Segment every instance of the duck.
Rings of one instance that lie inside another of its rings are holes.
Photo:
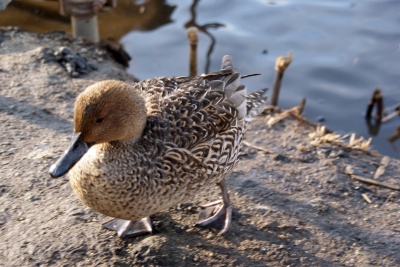
[[[221,70],[194,77],[160,77],[148,79],[132,84],[116,80],[104,80],[91,85],[78,95],[74,105],[73,131],[71,143],[62,156],[50,167],[49,172],[52,177],[60,177],[68,173],[70,184],[77,197],[87,206],[97,212],[115,218],[103,224],[106,229],[114,230],[122,238],[153,232],[150,216],[154,214],[182,203],[192,201],[197,195],[216,185],[221,189],[222,199],[201,206],[197,226],[209,227],[217,221],[223,221],[219,234],[225,234],[231,225],[232,217],[232,208],[226,183],[226,179],[238,162],[244,136],[251,119],[262,111],[266,100],[265,89],[248,94],[246,87],[240,83],[242,75],[234,69],[232,56],[227,55],[223,57]]]

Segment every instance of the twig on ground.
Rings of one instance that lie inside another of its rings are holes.
[[[268,150],[259,146],[254,145],[246,141],[242,141],[242,142],[245,146],[253,148],[266,153],[270,154],[274,154],[276,152]]]
[[[388,141],[392,143],[393,142],[397,140],[400,136],[400,126],[398,126],[395,130],[393,134],[388,138]]]
[[[381,160],[380,164],[375,173],[373,178],[376,179],[377,179],[385,173],[386,169],[390,162],[390,158],[388,156],[384,156]]]
[[[300,103],[298,111],[298,115],[301,115],[304,109],[306,102],[306,98],[303,98]]]
[[[371,199],[367,196],[368,195],[364,193],[362,194],[361,195],[368,204],[371,204],[372,203]]]
[[[389,121],[398,116],[400,116],[400,105],[396,107],[395,111],[390,114],[386,116],[382,119],[382,123],[385,123]]]
[[[274,154],[281,157],[286,158],[293,161],[309,163],[309,161],[305,159],[301,158],[294,157],[282,154],[280,154],[274,151],[269,150],[259,146],[254,145],[246,141],[242,141],[243,145],[247,146],[266,153],[269,154]]]
[[[400,187],[398,186],[393,185],[388,183],[382,182],[372,179],[363,177],[356,175],[351,174],[344,172],[348,175],[353,179],[359,181],[373,185],[385,187],[391,189],[400,191]]]
[[[303,112],[306,101],[306,100],[307,99],[303,98],[300,104],[282,112],[273,117],[269,118],[267,121],[267,125],[270,127],[277,123],[278,123],[283,120],[290,116],[291,116],[303,122],[306,122],[311,124],[313,123],[309,122],[301,116],[302,111]]]

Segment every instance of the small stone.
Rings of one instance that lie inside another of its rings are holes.
[[[215,236],[214,235],[213,233],[209,233],[206,237],[207,239],[211,239]]]
[[[33,245],[29,243],[28,245],[27,243],[27,250],[28,254],[33,255],[34,255],[36,251],[36,247]]]
[[[178,226],[180,225],[175,225],[174,229],[176,233],[182,233],[183,231],[182,227]]]
[[[33,201],[32,202],[40,199],[41,198],[37,196],[32,193],[29,193],[25,194],[25,200],[29,201]]]
[[[354,168],[350,165],[346,165],[345,170],[346,173],[350,174],[354,174]]]

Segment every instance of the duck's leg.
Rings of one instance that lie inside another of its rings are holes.
[[[134,222],[134,221],[118,219],[113,219],[105,223],[102,224],[104,228],[112,230],[117,231],[119,237],[123,238],[126,237],[131,237],[149,233],[152,233],[152,228],[151,224],[150,217],[146,217]]]
[[[220,200],[201,206],[202,210],[200,212],[198,222],[195,224],[201,226],[206,226],[211,224],[215,222],[222,217],[224,218],[224,224],[223,228],[219,233],[219,236],[227,232],[229,228],[231,223],[232,209],[225,181],[224,178],[218,185],[220,186],[222,193],[222,200]]]

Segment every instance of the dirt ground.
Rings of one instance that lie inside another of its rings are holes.
[[[223,236],[217,236],[213,230],[193,227],[199,210],[198,205],[219,198],[218,188],[200,195],[190,203],[185,203],[156,214],[152,218],[156,233],[122,240],[113,232],[100,228],[107,218],[88,209],[75,196],[65,176],[56,180],[49,177],[48,168],[58,158],[69,143],[72,130],[73,103],[76,96],[87,86],[96,81],[111,78],[134,82],[133,78],[92,44],[73,39],[61,33],[37,35],[3,27],[0,31],[0,119],[1,124],[0,155],[1,176],[0,189],[0,266],[400,266],[400,191],[357,181],[351,178],[361,177],[368,178],[400,187],[399,160],[385,157],[371,150],[365,152],[322,134],[315,136],[316,127],[291,115],[270,127],[266,122],[283,114],[266,115],[256,118],[248,131],[241,161],[227,180],[234,208],[231,230]],[[67,46],[84,56],[87,61],[71,67],[76,79],[70,76],[54,54],[62,46]]]

